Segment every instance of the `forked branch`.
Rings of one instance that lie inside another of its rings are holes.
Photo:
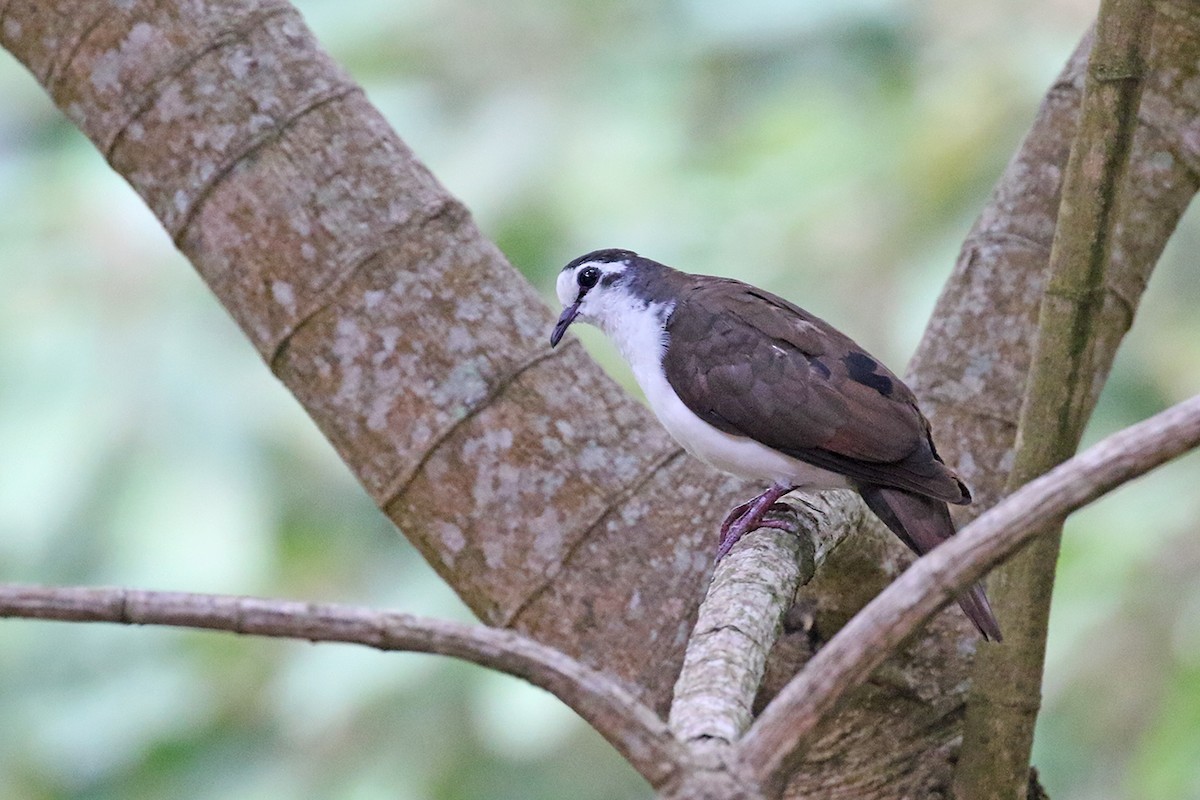
[[[759,784],[778,791],[817,727],[849,690],[861,684],[903,641],[966,586],[1021,547],[1048,525],[1109,491],[1200,444],[1200,399],[1200,395],[1108,438],[1016,492],[910,568],[828,642],[764,712],[737,746],[735,769],[743,785]],[[4,584],[0,586],[0,616],[70,621],[97,621],[210,629],[273,637],[356,643],[382,650],[402,650],[449,655],[518,676],[555,694],[597,729],[653,785],[659,788],[684,777],[698,766],[690,750],[674,740],[661,719],[617,683],[560,652],[511,631],[421,619],[409,615],[350,606],[184,593]]]
[[[863,683],[875,668],[928,619],[966,587],[1054,523],[1120,485],[1200,445],[1200,396],[1196,396],[1106,439],[1018,490],[929,554],[919,559],[847,624],[813,658],[762,713],[739,746],[739,760],[746,773],[775,791],[780,789],[816,729],[848,691]]]

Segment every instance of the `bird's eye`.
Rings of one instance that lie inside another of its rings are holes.
[[[598,283],[601,273],[597,267],[589,266],[579,272],[577,279],[578,285],[584,289],[590,289]]]

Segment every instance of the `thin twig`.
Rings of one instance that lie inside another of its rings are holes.
[[[512,631],[415,617],[407,614],[343,605],[203,594],[129,590],[117,588],[49,587],[0,583],[0,616],[66,621],[156,625],[217,630],[271,637],[358,644],[385,651],[414,651],[451,656],[517,676],[554,694],[599,731],[653,786],[661,786],[678,773],[689,756],[670,734],[662,720],[618,683],[560,652]]]
[[[963,589],[1058,520],[1109,491],[1200,444],[1200,399],[1199,395],[1111,436],[1017,491],[926,556],[919,559],[832,638],[762,713],[738,747],[738,758],[744,771],[777,792],[817,728],[849,690],[861,684],[904,640]]]

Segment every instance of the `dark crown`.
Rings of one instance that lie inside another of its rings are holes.
[[[563,269],[568,270],[587,262],[604,263],[615,263],[637,258],[637,253],[629,250],[611,248],[592,251],[571,261]]]

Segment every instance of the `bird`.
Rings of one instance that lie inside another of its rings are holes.
[[[761,527],[781,527],[783,523],[767,514],[783,496],[797,489],[854,488],[868,507],[910,550],[922,556],[956,532],[947,504],[970,504],[970,490],[935,449],[930,426],[911,390],[881,362],[832,325],[778,295],[734,279],[686,273],[624,249],[599,249],[577,257],[560,270],[555,291],[564,308],[549,338],[553,349],[575,321],[592,324],[605,333],[628,363],[652,411],[673,438],[690,454],[721,471],[770,485],[763,493],[731,510],[721,526],[718,562],[744,534]],[[981,583],[976,583],[957,597],[960,607],[986,640],[1000,641],[1002,634]]]

